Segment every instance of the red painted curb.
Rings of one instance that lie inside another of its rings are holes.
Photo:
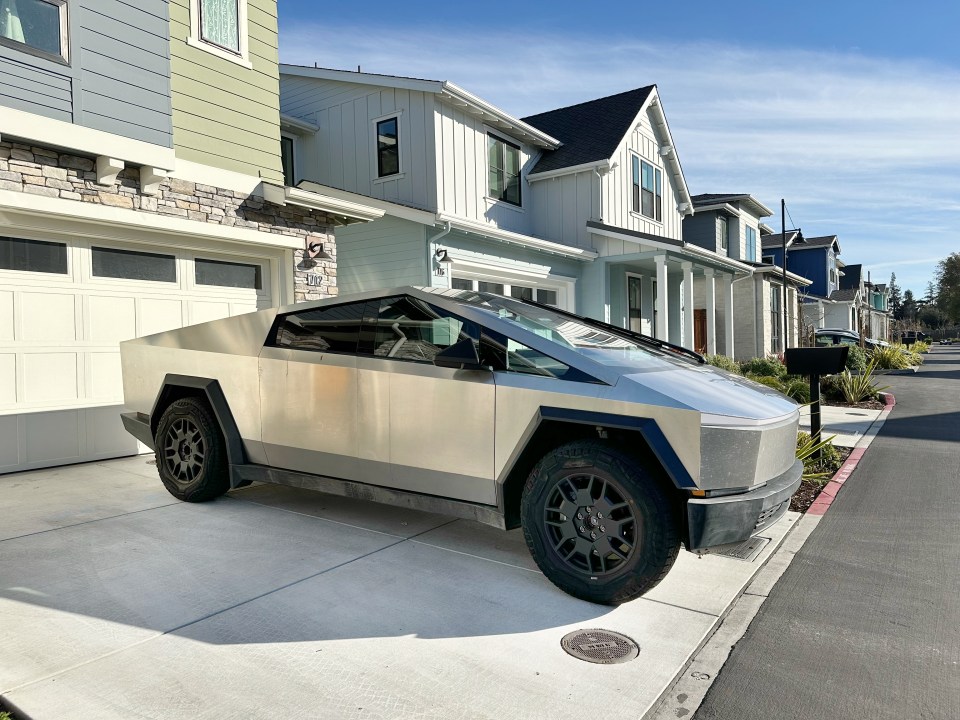
[[[823,516],[832,504],[840,489],[855,469],[864,455],[866,448],[854,448],[840,468],[826,485],[808,509],[807,514]],[[883,393],[883,400],[886,407],[884,412],[889,412],[896,403],[895,396],[889,393]]]

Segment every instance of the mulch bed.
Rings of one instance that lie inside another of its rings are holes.
[[[816,480],[803,479],[796,493],[792,496],[789,510],[805,514],[825,485],[829,482],[830,477],[824,479]],[[852,448],[842,447],[836,447],[841,456],[839,468],[851,453]]]
[[[838,407],[865,409],[882,410],[886,407],[883,402],[876,400],[869,400],[862,402],[853,404],[842,402],[835,402],[823,403],[824,405],[828,405]]]

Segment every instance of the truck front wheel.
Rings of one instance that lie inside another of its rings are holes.
[[[229,474],[224,441],[215,417],[205,402],[191,397],[173,401],[164,411],[158,424],[155,438],[156,462],[160,478],[169,492],[180,500],[191,502],[203,502],[222,495],[229,489]]]
[[[679,552],[680,540],[674,511],[658,480],[633,457],[618,449],[596,441],[577,441],[558,447],[543,457],[528,477],[522,496],[521,511],[524,536],[533,558],[549,580],[566,592],[581,599],[602,604],[619,604],[638,597],[658,584],[672,566]]]

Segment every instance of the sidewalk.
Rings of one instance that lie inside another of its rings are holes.
[[[471,522],[272,485],[246,488],[209,504],[176,503],[163,489],[147,456],[0,477],[0,505],[8,509],[0,535],[0,696],[32,720],[201,717],[450,718],[581,718],[584,698],[614,719],[647,717],[732,610],[749,621],[759,605],[735,605],[744,592],[766,594],[783,568],[777,548],[788,538],[791,558],[802,533],[790,532],[801,517],[793,512],[763,534],[767,545],[750,561],[714,553],[702,557],[683,551],[666,579],[645,597],[614,609],[582,602],[557,591],[534,566],[519,531],[506,533]],[[637,660],[614,666],[585,663],[564,653],[559,642],[568,632],[594,628],[624,633],[641,647]]]
[[[821,405],[821,415],[822,437],[836,436],[833,441],[833,445],[853,448],[864,436],[883,411],[879,410]],[[810,406],[801,407],[800,429],[806,432],[810,432]]]

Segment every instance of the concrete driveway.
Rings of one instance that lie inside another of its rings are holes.
[[[519,531],[506,533],[474,523],[277,486],[254,486],[200,506],[177,502],[163,489],[149,455],[0,477],[0,695],[33,720],[61,718],[498,718],[641,718],[667,689],[796,521],[794,513],[765,534],[772,540],[753,562],[715,555],[700,558],[684,551],[667,579],[646,597],[616,608],[593,605],[565,595],[546,580],[532,562]],[[560,639],[570,631],[597,627],[624,633],[640,644],[639,658],[624,664],[598,665],[575,659],[561,650]]]

